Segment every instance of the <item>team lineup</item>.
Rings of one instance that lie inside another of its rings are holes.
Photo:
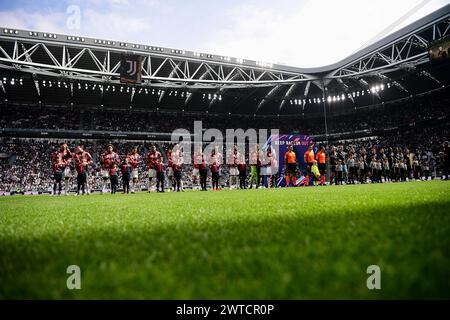
[[[123,193],[135,193],[139,179],[141,162],[145,161],[147,169],[147,191],[165,192],[166,176],[168,181],[169,189],[178,192],[183,191],[182,171],[187,159],[184,155],[182,149],[177,144],[163,152],[157,149],[156,145],[152,145],[150,149],[144,157],[139,154],[137,146],[122,158],[115,152],[113,144],[108,144],[105,151],[100,155],[99,160],[101,167],[102,186],[101,193],[106,193],[109,184],[111,193],[116,194],[119,184],[119,172],[122,178]],[[89,174],[94,163],[93,156],[80,145],[75,148],[75,152],[71,151],[66,143],[61,143],[56,151],[52,153],[51,160],[54,177],[53,194],[68,194],[70,190],[70,180],[73,176],[73,171],[75,168],[77,185],[76,195],[90,194]],[[193,189],[197,188],[202,191],[207,191],[207,183],[208,171],[210,172],[211,190],[220,190],[219,183],[221,168],[224,164],[222,154],[216,146],[206,157],[201,150],[194,152],[192,159],[192,173]],[[254,151],[250,152],[250,162],[251,173],[249,179],[250,189],[254,183],[257,189],[262,181],[265,186],[273,186],[278,163],[276,157],[275,150],[270,147],[264,154],[256,144]],[[239,152],[235,145],[227,161],[227,166],[229,170],[229,179],[230,189],[247,189],[247,167],[245,155]]]
[[[183,191],[182,172],[186,160],[182,150],[177,144],[172,148],[167,148],[164,157],[154,144],[143,158],[139,153],[138,147],[134,147],[123,159],[115,152],[112,144],[108,144],[105,151],[99,157],[101,168],[100,174],[102,178],[102,193],[106,193],[109,183],[111,194],[116,193],[119,185],[119,173],[122,178],[123,193],[135,193],[140,174],[139,170],[143,159],[146,163],[148,176],[147,187],[148,191],[164,192],[167,177],[169,189],[178,192]],[[234,146],[226,162],[229,172],[229,183],[230,189],[243,189],[264,186],[269,188],[275,186],[278,169],[278,161],[275,150],[270,145],[265,152],[261,150],[258,144],[250,151],[248,159]],[[69,183],[75,168],[77,185],[76,195],[90,194],[89,176],[94,160],[90,153],[81,145],[76,147],[73,153],[66,143],[61,143],[58,149],[52,153],[51,159],[54,177],[53,194],[68,194],[70,187]],[[200,149],[192,155],[193,168],[192,172],[193,190],[197,185],[199,190],[206,191],[208,172],[210,172],[211,190],[219,190],[219,180],[221,173],[221,167],[224,166],[222,153],[215,147],[206,157]],[[308,169],[307,180],[311,172],[315,185],[322,173],[321,183],[325,185],[325,154],[323,146],[317,156],[319,167],[310,146],[304,156]],[[292,181],[292,185],[296,187],[297,155],[290,146],[284,156],[286,167],[286,186]],[[250,176],[247,178],[247,170],[250,166]]]
[[[290,144],[284,153],[277,157],[277,151],[269,144],[263,150],[258,144],[254,144],[247,153],[235,144],[224,157],[217,145],[209,150],[197,147],[192,154],[183,152],[183,148],[176,144],[161,148],[153,144],[145,154],[141,155],[137,146],[132,147],[128,153],[121,157],[115,150],[113,144],[108,144],[103,152],[98,155],[99,172],[97,173],[101,178],[101,194],[110,191],[114,195],[120,186],[125,194],[143,190],[160,192],[169,191],[184,191],[184,177],[189,176],[189,188],[206,191],[209,179],[211,190],[219,190],[226,184],[231,189],[263,188],[336,184],[350,184],[371,182],[419,180],[432,178],[431,163],[435,159],[428,153],[415,153],[397,148],[373,148],[369,153],[362,148],[357,151],[351,146],[345,150],[342,145],[326,150],[325,146],[316,147],[311,142],[301,156]],[[90,194],[91,190],[89,178],[93,170],[94,158],[81,144],[72,152],[66,143],[61,143],[51,156],[53,175],[53,195],[66,194],[70,192],[71,179],[76,175],[76,195]],[[448,157],[448,142],[443,146],[443,173],[447,180]],[[145,187],[141,186],[144,179]],[[284,179],[284,184],[279,183]]]

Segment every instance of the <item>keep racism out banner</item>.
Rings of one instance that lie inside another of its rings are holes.
[[[306,171],[306,164],[304,161],[304,153],[306,152],[309,145],[313,145],[313,149],[316,153],[316,148],[314,148],[314,142],[310,136],[297,134],[290,135],[271,135],[268,139],[264,145],[262,149],[266,152],[268,146],[272,145],[276,150],[278,146],[278,169],[277,186],[281,186],[284,187],[286,183],[284,174],[285,172],[285,160],[284,156],[287,151],[289,146],[292,145],[297,159],[297,165],[299,172],[297,181],[297,185],[301,184],[305,178],[304,174]]]

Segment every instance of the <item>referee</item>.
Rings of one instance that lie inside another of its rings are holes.
[[[312,145],[309,145],[306,152],[304,154],[304,161],[307,165],[307,173],[305,179],[305,186],[309,186],[310,180],[311,168],[315,159],[314,151],[312,149]]]
[[[290,187],[290,179],[292,178],[293,187],[294,186],[296,186],[296,155],[293,149],[292,145],[288,146],[288,150],[285,154],[284,159],[285,157],[285,169],[286,183],[286,187]]]
[[[325,179],[326,171],[326,154],[324,146],[321,146],[316,156],[317,157],[318,167],[321,177],[320,185],[325,186],[326,184],[326,177]]]

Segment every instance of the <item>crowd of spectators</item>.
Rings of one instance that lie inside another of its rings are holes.
[[[323,144],[326,148],[329,170],[328,179],[333,183],[337,182],[334,172],[338,160],[342,161],[343,169],[342,182],[347,183],[354,181],[348,180],[350,171],[348,167],[349,154],[357,162],[362,156],[364,163],[364,181],[373,181],[375,176],[372,172],[374,160],[381,163],[380,170],[385,171],[384,159],[388,161],[389,176],[383,176],[383,180],[395,180],[400,177],[393,176],[396,162],[404,161],[407,168],[404,178],[416,179],[440,177],[443,173],[443,142],[448,139],[450,131],[448,125],[432,128],[427,128],[420,132],[407,132],[402,136],[389,136],[325,143],[317,143],[316,147]],[[0,162],[0,192],[50,192],[53,184],[53,176],[51,158],[51,153],[55,151],[61,141],[55,140],[12,138],[1,138],[0,143],[0,154],[6,155]],[[109,141],[96,140],[84,141],[65,141],[73,151],[80,144],[92,155],[94,163],[90,171],[89,181],[91,189],[100,190],[102,185],[101,166],[99,162],[99,158]],[[144,159],[152,143],[139,141],[121,141],[114,144],[115,150],[123,160],[133,146],[137,146],[141,155]],[[182,179],[185,187],[192,187],[192,164],[184,164]],[[140,177],[140,184],[137,188],[144,190],[147,185],[147,168],[144,160],[139,167]],[[225,164],[222,168],[220,185],[224,186],[228,184],[229,175],[228,168]],[[157,147],[163,155],[171,144],[158,142]],[[71,180],[71,191],[76,188],[76,179]],[[304,168],[299,168],[301,176]],[[193,155],[185,154],[188,159]],[[246,157],[248,163],[248,145]],[[356,181],[363,182],[359,177]]]
[[[413,101],[334,116],[328,118],[328,129],[330,133],[353,132],[366,129],[381,130],[403,126],[401,131],[390,131],[369,139],[363,139],[324,143],[328,155],[333,154],[334,147],[347,155],[352,154],[357,161],[363,155],[369,172],[373,156],[382,163],[386,158],[392,169],[395,160],[401,156],[408,164],[408,178],[417,178],[418,173],[413,170],[413,161],[417,160],[421,168],[426,161],[430,177],[438,176],[442,170],[442,161],[440,154],[444,140],[449,140],[450,116],[449,99],[444,93],[437,96],[418,98]],[[281,133],[298,133],[310,135],[319,135],[324,133],[323,118],[299,119],[282,117],[264,118],[197,115],[167,114],[132,110],[122,111],[68,107],[18,106],[17,105],[2,106],[0,122],[2,128],[80,130],[92,130],[169,133],[176,129],[182,128],[193,130],[193,120],[203,120],[203,128],[233,129],[264,128],[279,128]],[[26,138],[0,138],[0,192],[23,192],[32,191],[47,192],[51,190],[52,178],[51,154],[57,147],[60,141]],[[101,180],[99,157],[109,141],[95,140],[81,141],[73,139],[67,142],[73,151],[78,144],[83,144],[93,157],[94,163],[90,175],[90,184],[92,189],[100,188]],[[122,140],[114,143],[117,152],[122,158],[131,150],[132,146],[138,146],[142,157],[147,153],[152,142]],[[185,165],[183,172],[183,180],[186,186],[192,185],[192,165]],[[144,160],[141,165],[141,189],[146,187],[146,168]],[[220,184],[225,185],[228,180],[228,168],[224,165]],[[159,144],[158,147],[163,154],[168,144]],[[425,125],[419,127],[410,125],[425,121]],[[345,165],[349,158],[343,157],[342,161]],[[344,173],[343,182],[349,181]],[[367,179],[371,180],[371,175],[367,175]],[[75,189],[75,180],[71,186]],[[331,169],[335,164],[329,163]]]
[[[317,112],[315,117],[287,116],[275,116],[266,118],[249,116],[196,114],[170,113],[129,109],[113,109],[93,107],[58,106],[12,105],[2,106],[0,122],[0,128],[40,129],[117,131],[128,132],[153,132],[170,133],[177,129],[186,129],[192,132],[195,120],[201,120],[204,128],[216,128],[220,130],[241,128],[245,130],[251,128],[280,129],[281,133],[300,133],[310,135],[324,134],[324,117]],[[376,130],[403,125],[408,125],[449,116],[450,112],[449,108],[450,100],[445,94],[440,93],[435,96],[429,97],[419,97],[401,103],[381,105],[375,108],[354,110],[348,107],[345,114],[335,115],[329,115],[327,119],[329,133],[352,132],[367,129]]]

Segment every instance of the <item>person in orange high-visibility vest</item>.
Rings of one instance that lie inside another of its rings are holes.
[[[326,169],[326,155],[325,148],[322,146],[321,146],[316,156],[317,157],[318,167],[321,176],[320,179],[321,179],[320,184],[324,186],[326,185],[325,173]]]
[[[288,150],[285,154],[285,171],[286,183],[286,187],[289,187],[290,181],[291,176],[292,178],[292,182],[295,187],[296,185],[296,155],[294,151],[293,150],[292,146],[288,146]]]
[[[311,170],[311,168],[315,159],[314,151],[312,149],[312,145],[310,145],[304,155],[304,161],[307,165],[307,172],[305,180],[305,185],[307,186],[309,185],[309,181]]]

